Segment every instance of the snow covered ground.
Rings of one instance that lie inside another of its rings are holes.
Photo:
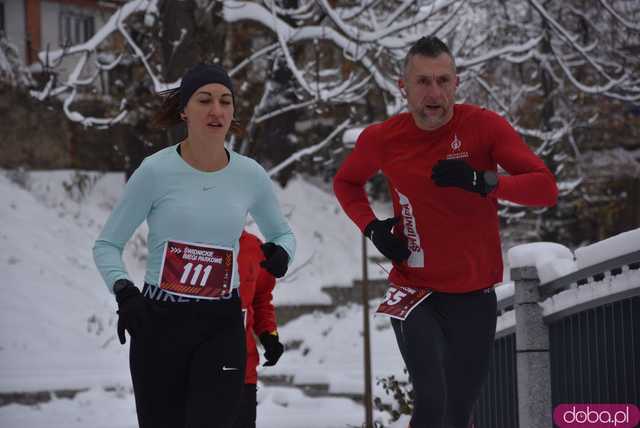
[[[4,297],[0,301],[0,393],[84,389],[72,399],[59,398],[34,406],[14,404],[0,407],[0,428],[32,427],[113,428],[137,426],[128,368],[128,346],[120,346],[115,336],[115,304],[94,266],[90,248],[122,190],[124,180],[122,174],[102,174],[67,171],[50,172],[0,173],[0,217],[3,223],[0,232],[0,291]],[[275,294],[276,305],[331,303],[321,287],[331,285],[348,287],[361,275],[360,234],[340,209],[334,197],[297,177],[284,190],[278,189],[278,197],[299,241],[297,258],[286,278],[278,283]],[[277,366],[261,369],[260,375],[284,375],[300,385],[327,384],[331,393],[352,394],[363,392],[362,306],[348,305],[328,314],[316,313],[301,316],[279,329],[283,340],[291,345]],[[259,391],[258,421],[261,427],[296,428],[359,427],[363,421],[364,407],[347,398],[310,398],[295,388],[264,386]],[[513,250],[506,262],[514,266],[535,265],[545,277],[545,282],[608,257],[640,249],[639,229],[574,252],[556,244],[531,244]],[[371,317],[374,394],[389,404],[390,400],[374,380],[391,375],[407,380],[388,318]],[[542,303],[546,315],[578,301],[589,300],[607,292],[621,291],[637,284],[639,272],[626,271],[620,276],[564,292]],[[133,278],[139,283],[144,276],[146,226],[141,226],[125,250],[125,261]],[[375,417],[391,428],[407,427],[407,418],[389,424],[388,415],[376,412]],[[372,277],[386,276],[380,267],[371,263],[369,270]],[[497,291],[504,297],[513,294],[513,285],[506,285]],[[512,313],[500,320],[502,329],[513,323]],[[389,214],[388,207],[375,207],[381,218]],[[371,314],[377,305],[372,301]]]
[[[56,399],[50,402],[36,406],[9,405],[0,408],[0,427],[9,428],[137,428],[137,423],[133,396],[123,388],[107,392],[99,388],[95,388],[79,394],[73,399]],[[363,408],[351,400],[342,398],[309,398],[297,389],[280,387],[261,388],[257,416],[258,426],[274,428],[333,428],[360,427],[364,417]],[[409,418],[403,417],[398,421],[387,426],[391,428],[406,428]]]
[[[3,428],[24,427],[135,427],[135,416],[128,369],[128,347],[120,345],[115,336],[115,303],[94,267],[91,252],[93,242],[122,190],[122,174],[102,174],[66,171],[0,174],[0,217],[3,221],[0,237],[0,290],[5,297],[0,302],[0,393],[88,388],[73,399],[60,398],[35,406],[12,405],[0,407],[0,424]],[[360,234],[340,210],[333,196],[297,178],[284,190],[279,190],[279,197],[299,241],[298,257],[286,279],[277,285],[276,304],[330,303],[329,297],[319,289],[327,285],[350,286],[352,281],[360,276]],[[263,374],[281,374],[292,376],[297,383],[329,383],[332,391],[349,393],[362,391],[362,369],[361,308],[354,306],[326,315],[307,315],[282,328],[281,335],[287,342],[302,341],[302,346],[285,354],[278,366],[265,370]],[[269,386],[261,389],[260,419],[266,427],[331,427],[358,426],[363,419],[363,407],[346,398],[308,398],[296,389]],[[372,345],[374,373],[379,376],[402,375],[402,365],[388,321],[375,319],[372,324],[376,329]],[[125,260],[132,277],[139,282],[144,276],[146,227],[142,225],[125,250]],[[371,265],[371,276],[385,275],[378,266]]]
[[[297,240],[298,246],[294,262],[286,276],[283,280],[278,281],[277,291],[274,295],[274,304],[279,305],[302,304],[331,304],[330,296],[320,290],[323,286],[339,286],[350,287],[354,279],[362,278],[361,243],[362,235],[342,211],[334,195],[326,192],[300,178],[293,178],[284,190],[278,187],[277,192],[283,211],[288,218]],[[387,273],[374,263],[369,263],[369,278],[386,278]],[[380,217],[390,215],[390,207],[376,206],[374,208]],[[377,250],[369,243],[368,254],[377,254]],[[248,230],[260,234],[255,224],[250,224]]]
[[[296,341],[301,344],[298,349],[288,351],[277,366],[264,369],[263,373],[273,375],[283,375],[292,376],[296,384],[329,384],[330,392],[352,394],[359,393],[364,390],[363,372],[362,305],[350,305],[338,309],[330,314],[316,313],[302,316],[292,321],[280,329],[281,336],[289,342]],[[372,369],[374,379],[394,375],[401,380],[408,380],[402,372],[404,365],[399,353],[389,318],[379,316],[370,316],[371,335]],[[374,384],[374,393],[379,396],[384,396],[384,392]],[[378,305],[373,300],[369,310],[372,315]]]

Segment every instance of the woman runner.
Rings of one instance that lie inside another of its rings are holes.
[[[140,428],[226,428],[232,426],[244,384],[246,351],[240,300],[238,292],[237,256],[240,236],[249,212],[268,242],[261,247],[266,259],[260,264],[277,278],[284,275],[295,251],[295,239],[279,207],[269,178],[263,168],[254,161],[225,148],[225,139],[234,122],[234,95],[232,81],[220,66],[200,64],[186,71],[179,89],[170,92],[154,121],[157,126],[167,128],[185,121],[188,136],[179,143],[161,150],[145,159],[128,181],[121,199],[111,214],[93,248],[95,262],[109,290],[115,294],[118,307],[118,336],[124,345],[126,330],[131,337],[130,363],[138,420]],[[142,293],[131,281],[122,260],[123,248],[138,226],[146,220],[149,227],[147,268]]]

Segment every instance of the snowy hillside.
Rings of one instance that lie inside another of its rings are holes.
[[[362,277],[361,244],[361,233],[343,212],[333,194],[329,194],[297,177],[289,182],[285,189],[277,188],[277,194],[283,210],[289,221],[296,237],[298,246],[295,260],[284,279],[278,281],[277,290],[274,296],[275,305],[310,303],[330,303],[330,297],[319,289],[324,286],[351,286],[353,280]],[[369,277],[386,277],[386,273],[374,263],[369,263]],[[380,217],[388,215],[389,207],[375,207]],[[374,247],[369,243],[369,254],[378,254]],[[257,227],[253,224],[248,229],[257,234]]]
[[[0,392],[15,392],[91,388],[73,400],[57,400],[36,408],[14,405],[0,407],[0,427],[71,426],[84,427],[90,417],[102,415],[101,402],[122,411],[122,417],[104,426],[134,426],[135,420],[128,368],[128,346],[120,346],[115,336],[115,304],[93,264],[90,248],[121,192],[124,180],[122,175],[58,171],[0,174],[0,194],[4,202],[0,208],[3,225],[0,234],[0,268],[4,281],[0,282],[0,289],[5,297],[0,303]],[[298,256],[287,277],[278,284],[275,295],[276,304],[329,303],[329,297],[319,289],[327,285],[348,286],[361,275],[360,234],[342,212],[333,196],[300,179],[294,179],[285,190],[278,190],[278,197],[298,239]],[[281,333],[287,342],[301,341],[305,346],[287,353],[276,367],[266,369],[262,374],[291,376],[297,383],[327,383],[332,392],[362,392],[362,368],[361,307],[342,308],[333,314],[305,316],[282,328]],[[304,420],[307,409],[328,406],[327,419],[318,420],[318,427],[356,425],[362,420],[363,408],[348,399],[308,398],[295,389],[268,387],[260,389],[263,400],[258,413],[263,420],[284,421]],[[388,322],[376,319],[371,325],[379,327],[373,342],[375,375],[401,374],[402,366]],[[141,226],[125,250],[125,261],[132,276],[138,283],[144,276],[146,226]],[[377,265],[371,265],[371,276],[385,275]],[[75,418],[78,406],[86,408],[86,412]]]
[[[1,270],[5,279],[0,286],[7,297],[0,304],[3,345],[0,354],[0,372],[5,380],[0,388],[7,390],[43,387],[42,378],[59,387],[75,382],[70,378],[58,379],[47,371],[68,368],[76,372],[89,367],[103,367],[107,370],[122,366],[111,358],[111,353],[124,356],[124,351],[115,340],[113,325],[115,321],[115,304],[94,266],[90,250],[94,241],[121,192],[124,178],[121,174],[106,174],[59,171],[15,174],[12,181],[4,175],[0,176],[0,193],[6,202],[0,209],[3,220]],[[330,303],[329,297],[319,289],[327,285],[350,286],[353,280],[361,275],[360,236],[354,225],[344,216],[333,196],[300,179],[294,179],[285,190],[278,189],[278,197],[298,239],[298,253],[288,275],[278,283],[274,298],[275,304]],[[124,259],[133,278],[139,284],[144,275],[146,226],[142,225],[126,248]],[[24,384],[26,375],[39,378],[34,385]],[[370,270],[373,275],[385,273],[373,264]],[[60,361],[61,367],[46,367],[53,361]],[[249,225],[250,230],[257,231],[256,225]],[[33,372],[36,366],[41,372]]]
[[[120,174],[102,174],[68,171],[51,172],[0,172],[0,217],[2,221],[0,232],[0,290],[4,298],[0,301],[0,393],[85,389],[73,399],[57,399],[35,406],[13,404],[0,407],[0,426],[4,428],[28,427],[33,428],[132,428],[137,425],[128,367],[128,345],[121,347],[115,336],[115,304],[93,264],[91,246],[122,191],[125,178]],[[322,286],[350,286],[353,280],[360,277],[360,234],[341,211],[334,197],[297,177],[284,189],[277,189],[278,196],[298,240],[297,258],[284,280],[278,282],[274,298],[278,305],[330,303],[329,296],[321,291]],[[276,367],[260,368],[261,377],[284,377],[296,385],[327,388],[329,393],[351,395],[363,392],[362,306],[348,304],[328,313],[313,313],[301,316],[280,328],[281,338],[290,346]],[[313,398],[292,387],[263,386],[259,390],[258,421],[260,426],[284,428],[340,428],[358,426],[362,423],[364,409],[349,398]],[[557,244],[533,243],[512,250],[511,266],[535,265],[549,280],[611,257],[637,250],[638,229],[575,251],[575,255]],[[371,342],[374,395],[389,403],[389,398],[374,381],[392,375],[401,380],[407,380],[389,320],[371,316]],[[595,283],[573,290],[568,290],[542,303],[546,313],[576,302],[628,288],[637,282],[637,272],[628,271],[603,285]],[[125,249],[125,261],[133,279],[139,284],[144,275],[146,226],[142,225]],[[406,416],[394,424],[388,424],[388,415],[376,412],[375,417],[391,428],[407,427]],[[379,266],[370,264],[371,277],[386,275]],[[513,294],[513,287],[499,288],[499,294]],[[376,209],[380,217],[388,216],[388,207]],[[514,255],[519,251],[526,256],[520,262]]]
[[[2,341],[0,353],[0,388],[5,391],[18,391],[72,387],[78,383],[77,377],[82,377],[83,384],[101,384],[126,380],[126,352],[114,342],[115,303],[106,290],[94,266],[90,250],[97,231],[97,224],[105,218],[106,206],[101,210],[96,206],[78,204],[66,196],[62,183],[70,174],[54,173],[45,175],[32,174],[25,185],[33,189],[33,194],[0,175],[0,194],[5,202],[0,208],[3,225],[1,234],[0,269],[4,280],[0,284],[0,290],[5,297],[0,301],[0,337]],[[105,182],[96,188],[92,198],[104,190]],[[122,377],[113,379],[114,373],[123,373]]]
[[[327,384],[330,393],[345,394],[361,394],[364,389],[363,334],[362,305],[349,305],[337,309],[329,314],[316,313],[302,316],[292,321],[280,329],[280,334],[289,343],[298,343],[299,347],[287,351],[277,366],[263,369],[262,373],[272,375],[284,375],[292,378],[295,384],[309,385],[318,384]],[[385,402],[391,403],[381,387],[375,383],[377,379],[393,375],[401,381],[407,381],[408,377],[403,372],[404,364],[398,351],[396,341],[389,318],[372,315],[381,300],[372,300],[370,308],[371,347],[374,396],[378,396]]]

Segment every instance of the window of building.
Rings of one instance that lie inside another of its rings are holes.
[[[95,29],[95,22],[94,17],[73,12],[67,12],[65,11],[60,14],[60,46],[74,45],[86,42],[94,35]]]

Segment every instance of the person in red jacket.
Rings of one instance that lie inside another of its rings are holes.
[[[454,103],[458,80],[454,58],[445,43],[433,36],[420,39],[408,52],[399,88],[407,100],[408,111],[366,128],[359,137],[353,152],[346,159],[334,178],[334,191],[343,209],[381,253],[394,262],[389,278],[391,286],[380,312],[391,316],[393,328],[415,392],[414,408],[410,424],[411,428],[466,428],[488,370],[496,328],[496,298],[492,287],[502,280],[503,269],[497,210],[497,198],[528,206],[553,206],[557,201],[556,179],[542,161],[533,153],[507,121],[492,111],[477,106]],[[377,171],[382,171],[390,184],[395,218],[378,220],[369,204],[364,185]],[[509,175],[496,175],[499,164]]]
[[[257,390],[257,367],[259,363],[259,357],[254,334],[258,336],[265,350],[264,356],[266,361],[263,366],[272,366],[276,364],[284,351],[284,346],[280,343],[278,334],[274,307],[272,303],[272,291],[275,285],[275,277],[260,266],[265,257],[261,249],[262,243],[258,237],[243,230],[239,241],[240,247],[238,258],[241,303],[245,318],[246,343],[247,357],[244,390],[240,408],[233,428],[255,428],[256,424]]]

